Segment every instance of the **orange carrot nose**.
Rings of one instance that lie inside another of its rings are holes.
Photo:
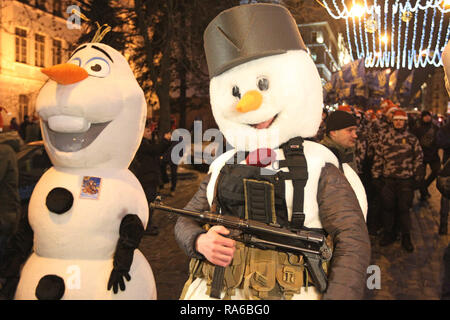
[[[45,74],[51,79],[55,81],[60,84],[65,85],[73,84],[82,80],[88,77],[88,74],[86,70],[80,67],[70,63],[60,64],[47,68],[40,69]]]
[[[236,106],[237,111],[244,113],[258,109],[262,103],[262,99],[263,99],[262,95],[257,91],[256,90],[252,90],[245,93]]]

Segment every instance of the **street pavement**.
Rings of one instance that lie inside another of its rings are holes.
[[[159,234],[156,236],[144,235],[139,248],[148,260],[154,274],[157,290],[158,300],[177,300],[181,293],[184,284],[188,277],[188,269],[189,259],[179,247],[175,240],[174,233],[174,228],[177,216],[156,210],[153,216],[152,223],[159,228]],[[170,183],[165,185],[165,189],[161,190],[160,194],[164,205],[180,208],[185,206],[196,192],[200,183],[206,174],[200,172],[179,167],[178,172],[179,177],[175,194],[172,198],[169,194]]]
[[[402,249],[400,241],[386,247],[379,247],[377,236],[371,236],[372,250],[371,268],[368,273],[367,277],[369,285],[365,295],[365,300],[430,300],[439,299],[440,295],[443,272],[443,253],[450,240],[448,235],[443,236],[438,234],[440,201],[440,195],[433,182],[429,189],[431,197],[427,203],[418,203],[418,191],[415,196],[413,208],[411,211],[412,239],[415,249],[411,254]],[[188,266],[189,260],[178,246],[174,238],[174,228],[176,217],[156,210],[153,220],[160,230],[159,235],[155,236],[146,235],[142,238],[140,249],[147,258],[154,272],[159,300],[169,300],[178,299],[184,284],[188,277]],[[182,179],[178,181],[176,193],[173,197],[169,197],[169,184],[161,192],[164,204],[182,209],[195,193],[205,174],[185,168],[180,168]]]
[[[371,264],[380,267],[381,285],[379,289],[366,289],[366,299],[385,300],[429,300],[440,299],[441,288],[444,269],[443,260],[444,251],[449,244],[450,235],[438,235],[440,217],[439,213],[440,207],[440,194],[433,182],[429,188],[431,198],[425,203],[419,202],[419,192],[416,191],[412,210],[410,214],[411,218],[411,237],[415,250],[411,253],[406,252],[401,246],[400,240],[389,246],[385,247],[379,247],[377,237],[371,235],[372,251]]]

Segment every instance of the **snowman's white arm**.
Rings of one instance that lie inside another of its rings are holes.
[[[110,276],[107,287],[108,291],[112,288],[114,293],[117,293],[119,288],[123,291],[125,291],[125,282],[123,278],[130,282],[131,278],[129,272],[133,261],[134,251],[138,247],[144,232],[144,228],[141,219],[135,214],[128,214],[121,220],[120,231],[119,230],[120,236],[116,248],[113,261],[113,269]]]

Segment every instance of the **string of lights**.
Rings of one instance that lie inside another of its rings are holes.
[[[396,68],[399,69],[400,63],[400,55],[401,37],[402,33],[401,32],[402,25],[401,12],[399,12],[399,19],[398,36],[397,46],[396,63]],[[405,34],[405,38],[406,40],[406,36]],[[394,53],[395,55],[395,52]]]
[[[450,36],[450,25],[448,17],[444,15],[450,12],[450,4],[448,0],[408,0],[401,3],[397,0],[393,1],[385,0],[383,5],[383,1],[371,0],[358,1],[352,0],[350,9],[343,0],[322,0],[321,4],[334,19],[344,19],[346,23],[346,35],[351,57],[356,54],[357,59],[365,58],[365,67],[389,67],[398,69],[403,68],[411,69],[425,66],[429,64],[437,67],[442,65],[441,57],[443,49]],[[422,26],[420,36],[417,27],[418,21],[421,21]],[[447,28],[444,42],[443,31],[446,24]],[[391,17],[391,26],[387,25]],[[416,43],[421,45],[416,49]],[[357,52],[352,52],[353,47]]]
[[[418,10],[425,10],[429,8],[435,8],[440,10],[441,12],[446,13],[450,12],[450,8],[446,8],[441,4],[444,4],[445,0],[427,0],[423,6],[422,4],[423,0],[417,0],[415,5],[413,6],[407,4],[399,3],[397,0],[396,3],[392,5],[393,12],[396,13],[399,11],[403,12],[407,10],[414,12]],[[350,10],[344,3],[342,9],[336,7],[336,13],[330,8],[326,0],[322,0],[321,5],[326,8],[329,14],[335,19],[347,19],[352,17],[356,10],[352,7]],[[377,7],[376,5],[372,5],[372,6],[365,4],[363,8],[367,13],[373,10],[373,7]],[[357,10],[359,11],[361,6],[359,4]],[[334,2],[336,0],[331,0]]]
[[[417,36],[417,27],[418,15],[419,11],[417,10],[415,13],[414,23],[413,30],[412,48],[415,48],[415,44]],[[408,69],[412,69],[413,63],[412,55],[409,55],[408,58]],[[410,49],[409,53],[411,51]]]

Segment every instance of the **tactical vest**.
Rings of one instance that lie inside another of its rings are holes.
[[[290,140],[282,146],[286,160],[278,160],[279,168],[288,167],[289,172],[277,171],[241,164],[236,164],[240,153],[235,154],[233,164],[227,164],[223,166],[216,181],[214,198],[211,209],[217,213],[231,215],[244,219],[250,219],[295,230],[303,227],[305,216],[303,212],[304,190],[308,177],[307,165],[303,150],[303,139],[299,137]],[[235,288],[243,289],[247,298],[252,299],[289,299],[295,294],[300,292],[301,287],[307,287],[313,283],[304,265],[302,256],[269,250],[263,250],[247,247],[238,241],[232,263],[226,268],[216,266],[205,260],[192,259],[190,265],[190,279],[186,282],[181,298],[185,295],[189,286],[195,278],[204,278],[207,282],[208,290],[207,294],[214,298],[220,298],[221,290],[225,289],[225,299],[228,299],[235,294]],[[287,208],[285,198],[285,180],[292,180],[294,190],[292,219],[288,220]],[[323,265],[326,273],[328,267]]]

